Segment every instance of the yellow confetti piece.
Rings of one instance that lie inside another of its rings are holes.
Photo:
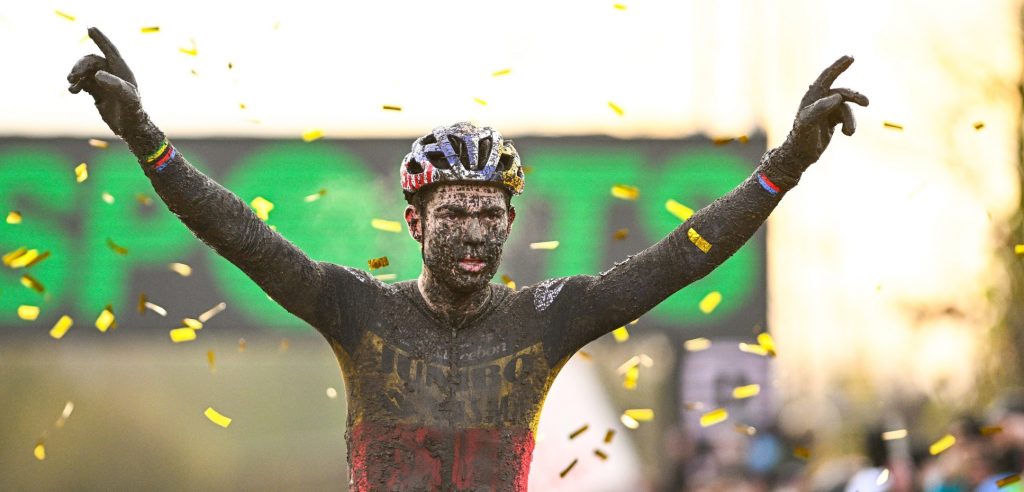
[[[53,12],[58,16],[70,21],[74,22],[76,19],[76,17],[70,14],[57,10]]]
[[[554,250],[559,246],[560,242],[558,241],[546,241],[544,242],[534,242],[529,245],[530,249],[535,250]]]
[[[269,214],[274,208],[274,204],[261,196],[256,196],[250,203],[257,215],[261,220],[266,221],[269,219]]]
[[[608,101],[608,105],[610,109],[612,109],[619,117],[624,116],[624,110],[619,106],[615,103],[611,101]]]
[[[108,142],[98,139],[89,139],[88,144],[92,147],[96,148],[105,149],[109,146]]]
[[[382,109],[388,111],[402,111],[402,107],[401,106],[393,105],[384,105],[383,104]]]
[[[608,455],[599,449],[595,449],[594,452],[595,456],[596,456],[603,461],[608,459]]]
[[[622,4],[614,4],[613,7],[614,8],[618,10],[623,10],[623,11],[627,9],[626,5]]]
[[[776,348],[775,343],[773,339],[770,334],[766,332],[763,332],[759,334],[758,333],[757,338],[758,344],[764,349],[767,355],[774,357],[776,354]]]
[[[616,432],[614,429],[608,429],[603,440],[604,443],[609,444],[611,443],[613,439]]]
[[[571,433],[570,432],[569,437],[570,440],[575,438],[584,432],[589,429],[589,424],[585,424]]]
[[[629,339],[629,333],[626,327],[624,326],[616,329],[612,331],[613,336],[616,342],[623,343]]]
[[[321,188],[317,193],[311,194],[304,197],[304,202],[309,203],[318,200],[328,192],[325,188]]]
[[[10,266],[14,260],[25,254],[28,250],[24,247],[19,247],[18,249],[11,251],[7,253],[2,257],[2,261],[5,265]]]
[[[191,56],[197,56],[198,52],[197,50],[197,46],[194,39],[190,38],[189,40],[192,48],[183,48],[179,47],[179,52]]]
[[[749,436],[752,436],[756,434],[756,428],[745,424],[738,423],[734,425],[734,430],[739,433]]]
[[[169,335],[172,342],[177,343],[192,341],[196,339],[196,334],[194,328],[185,327],[170,330]]]
[[[1021,474],[1015,474],[1003,478],[996,481],[996,485],[999,489],[1007,486],[1013,484],[1017,483],[1021,481]]]
[[[672,199],[668,199],[665,204],[666,210],[678,218],[682,221],[688,220],[693,214],[694,210]]]
[[[695,352],[705,350],[711,347],[711,340],[704,337],[699,338],[691,339],[684,342],[684,349],[689,352]]]
[[[623,414],[620,417],[620,421],[626,428],[636,430],[639,426],[639,422],[627,415]]]
[[[1015,254],[1020,255],[1024,255],[1024,244],[1016,244],[1014,248],[1014,250]]]
[[[375,229],[387,232],[398,233],[402,231],[402,226],[400,222],[374,218],[371,222],[371,226]]]
[[[908,431],[905,429],[899,429],[897,430],[887,431],[882,433],[881,438],[886,441],[902,439],[908,436]]]
[[[200,330],[203,328],[203,324],[199,321],[195,319],[189,318],[185,318],[181,321],[185,326],[194,330]]]
[[[97,318],[94,324],[99,331],[104,333],[115,324],[116,319],[111,307],[108,305],[100,314]]]
[[[30,268],[35,265],[43,261],[48,258],[52,254],[48,251],[46,251],[23,264],[25,268]],[[21,258],[20,258],[12,263],[12,269],[14,264],[21,264]]]
[[[761,389],[759,384],[751,384],[749,385],[740,386],[734,388],[732,394],[734,399],[742,399],[749,398],[755,396],[759,394]]]
[[[491,74],[495,77],[507,75],[511,73],[511,69],[506,68],[508,69],[504,69],[496,71]]]
[[[10,211],[6,218],[6,223],[11,224],[20,224],[22,221],[22,214],[17,211]]]
[[[69,418],[73,411],[75,406],[72,401],[67,401],[61,415],[60,420],[65,420]]]
[[[326,390],[326,396],[330,399],[336,399],[338,395],[338,393],[336,389],[332,387],[328,387]]]
[[[33,453],[36,459],[40,461],[45,460],[46,455],[45,451],[45,447],[43,442],[38,442],[34,448]]]
[[[501,277],[502,282],[509,288],[512,290],[516,290],[516,284],[512,278],[506,274],[503,274]]]
[[[636,389],[639,376],[639,368],[635,366],[626,370],[624,377],[623,384],[623,388],[628,390],[632,390]]]
[[[985,123],[980,121],[973,123],[973,128],[976,130],[980,130],[984,128],[985,127]]]
[[[387,274],[384,274],[374,275],[374,278],[383,282],[384,281],[392,281],[396,279],[397,279],[397,274],[391,273]]]
[[[739,345],[739,350],[743,352],[749,353],[762,356],[768,356],[768,352],[760,345],[750,344],[741,342]]]
[[[612,185],[611,192],[612,196],[621,199],[635,201],[639,195],[639,189],[634,186],[620,184]]]
[[[982,436],[987,436],[1002,432],[1003,428],[1000,426],[984,426],[980,428],[980,432]]]
[[[707,253],[711,249],[712,245],[707,241],[693,228],[689,228],[687,233],[688,237],[694,245],[698,247],[702,252]]]
[[[560,472],[560,478],[563,478],[574,468],[578,461],[578,458],[572,461],[565,469]]]
[[[940,454],[954,445],[956,441],[956,438],[950,434],[948,434],[943,437],[929,446],[929,453],[934,456]]]
[[[160,27],[156,26],[149,26],[145,27],[142,27],[141,30],[142,33],[156,33],[160,31]]]
[[[654,419],[654,410],[647,408],[642,408],[640,409],[628,409],[624,411],[624,414],[627,415],[637,421],[640,422],[650,421]]]
[[[223,415],[215,410],[211,407],[209,407],[204,411],[204,415],[212,422],[226,429],[231,423],[232,419]]]
[[[39,251],[34,249],[24,251],[17,256],[10,258],[10,260],[6,262],[10,268],[15,269],[26,267],[32,262],[36,260],[39,256]]]
[[[482,106],[487,106],[487,102],[484,100],[480,98],[473,98],[474,101]]]
[[[736,139],[733,137],[718,137],[712,139],[712,143],[715,145],[725,145],[734,141]]]
[[[63,315],[50,330],[49,333],[50,336],[55,339],[61,339],[67,332],[73,324],[73,319],[67,315]]]
[[[175,262],[169,264],[169,269],[183,277],[189,277],[192,273],[192,269],[189,265]]]
[[[150,302],[145,302],[144,305],[145,308],[150,310],[163,317],[166,317],[167,313],[166,309],[158,305],[154,304]]]
[[[112,250],[116,253],[123,256],[128,254],[128,250],[125,248],[115,243],[111,238],[106,238],[106,245]]]
[[[724,408],[720,408],[704,413],[700,418],[700,423],[701,427],[708,427],[723,422],[728,419],[728,411]]]
[[[35,320],[38,316],[40,311],[39,307],[35,306],[27,305],[20,305],[17,310],[18,317],[24,320],[31,321]]]
[[[699,302],[699,310],[705,314],[710,314],[718,306],[722,299],[722,294],[718,291],[713,291],[709,293]]]
[[[744,144],[749,142],[749,137],[746,135],[742,135],[738,137],[737,136],[737,141]]]
[[[198,316],[198,320],[202,323],[204,323],[226,309],[226,303],[222,302]]]
[[[896,130],[901,132],[904,128],[902,125],[895,123],[887,121],[886,120],[883,124],[884,127],[890,129]]]
[[[76,178],[76,183],[81,183],[85,181],[88,177],[88,168],[87,164],[83,162],[78,165],[74,170]]]
[[[138,202],[143,205],[146,206],[152,205],[153,201],[149,196],[142,193],[137,193],[135,197]]]
[[[387,256],[383,256],[381,257],[368,260],[368,264],[371,271],[389,266],[389,262]]]
[[[629,229],[627,228],[617,229],[613,234],[613,238],[616,240],[622,240],[628,237],[629,233]]]
[[[26,274],[22,276],[20,280],[22,285],[35,291],[41,293],[45,292],[45,287],[37,280],[31,276]]]
[[[306,142],[311,142],[319,139],[323,137],[323,131],[319,129],[311,129],[302,133],[302,140]]]
[[[804,460],[810,460],[810,450],[805,447],[795,447],[793,451],[793,455],[798,458]]]
[[[619,374],[625,374],[628,370],[638,366],[640,363],[640,358],[638,355],[632,357],[618,367],[615,371]]]
[[[103,192],[101,195],[102,200],[108,204],[113,204],[115,200],[115,198],[108,192]]]

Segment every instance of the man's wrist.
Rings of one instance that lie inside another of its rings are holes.
[[[800,179],[801,173],[794,155],[784,145],[765,152],[755,173],[759,184],[768,192],[773,195],[780,193],[784,193],[797,185]]]

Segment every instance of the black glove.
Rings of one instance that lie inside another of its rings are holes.
[[[146,118],[142,109],[135,77],[114,46],[104,34],[96,28],[88,28],[88,35],[98,46],[105,57],[90,54],[80,59],[73,67],[67,78],[70,84],[69,91],[76,94],[83,89],[93,97],[97,108],[103,120],[114,133],[122,138],[142,125]]]

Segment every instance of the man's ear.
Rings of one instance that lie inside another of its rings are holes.
[[[408,205],[405,210],[404,216],[411,236],[418,242],[422,243],[423,234],[422,229],[422,221],[417,208],[412,205]]]
[[[508,214],[508,227],[507,234],[511,232],[512,225],[514,221],[516,216],[516,212],[514,207],[510,206],[509,205]]]

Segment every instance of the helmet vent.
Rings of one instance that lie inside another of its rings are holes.
[[[477,172],[483,169],[487,162],[492,149],[493,141],[492,137],[486,137],[481,139],[480,138],[478,157],[478,167]]]
[[[435,151],[427,152],[425,154],[428,159],[433,166],[439,169],[450,169],[449,163],[443,152]]]
[[[410,159],[406,165],[406,169],[408,173],[414,174],[418,174],[423,173],[424,169],[422,165],[414,159]]]

